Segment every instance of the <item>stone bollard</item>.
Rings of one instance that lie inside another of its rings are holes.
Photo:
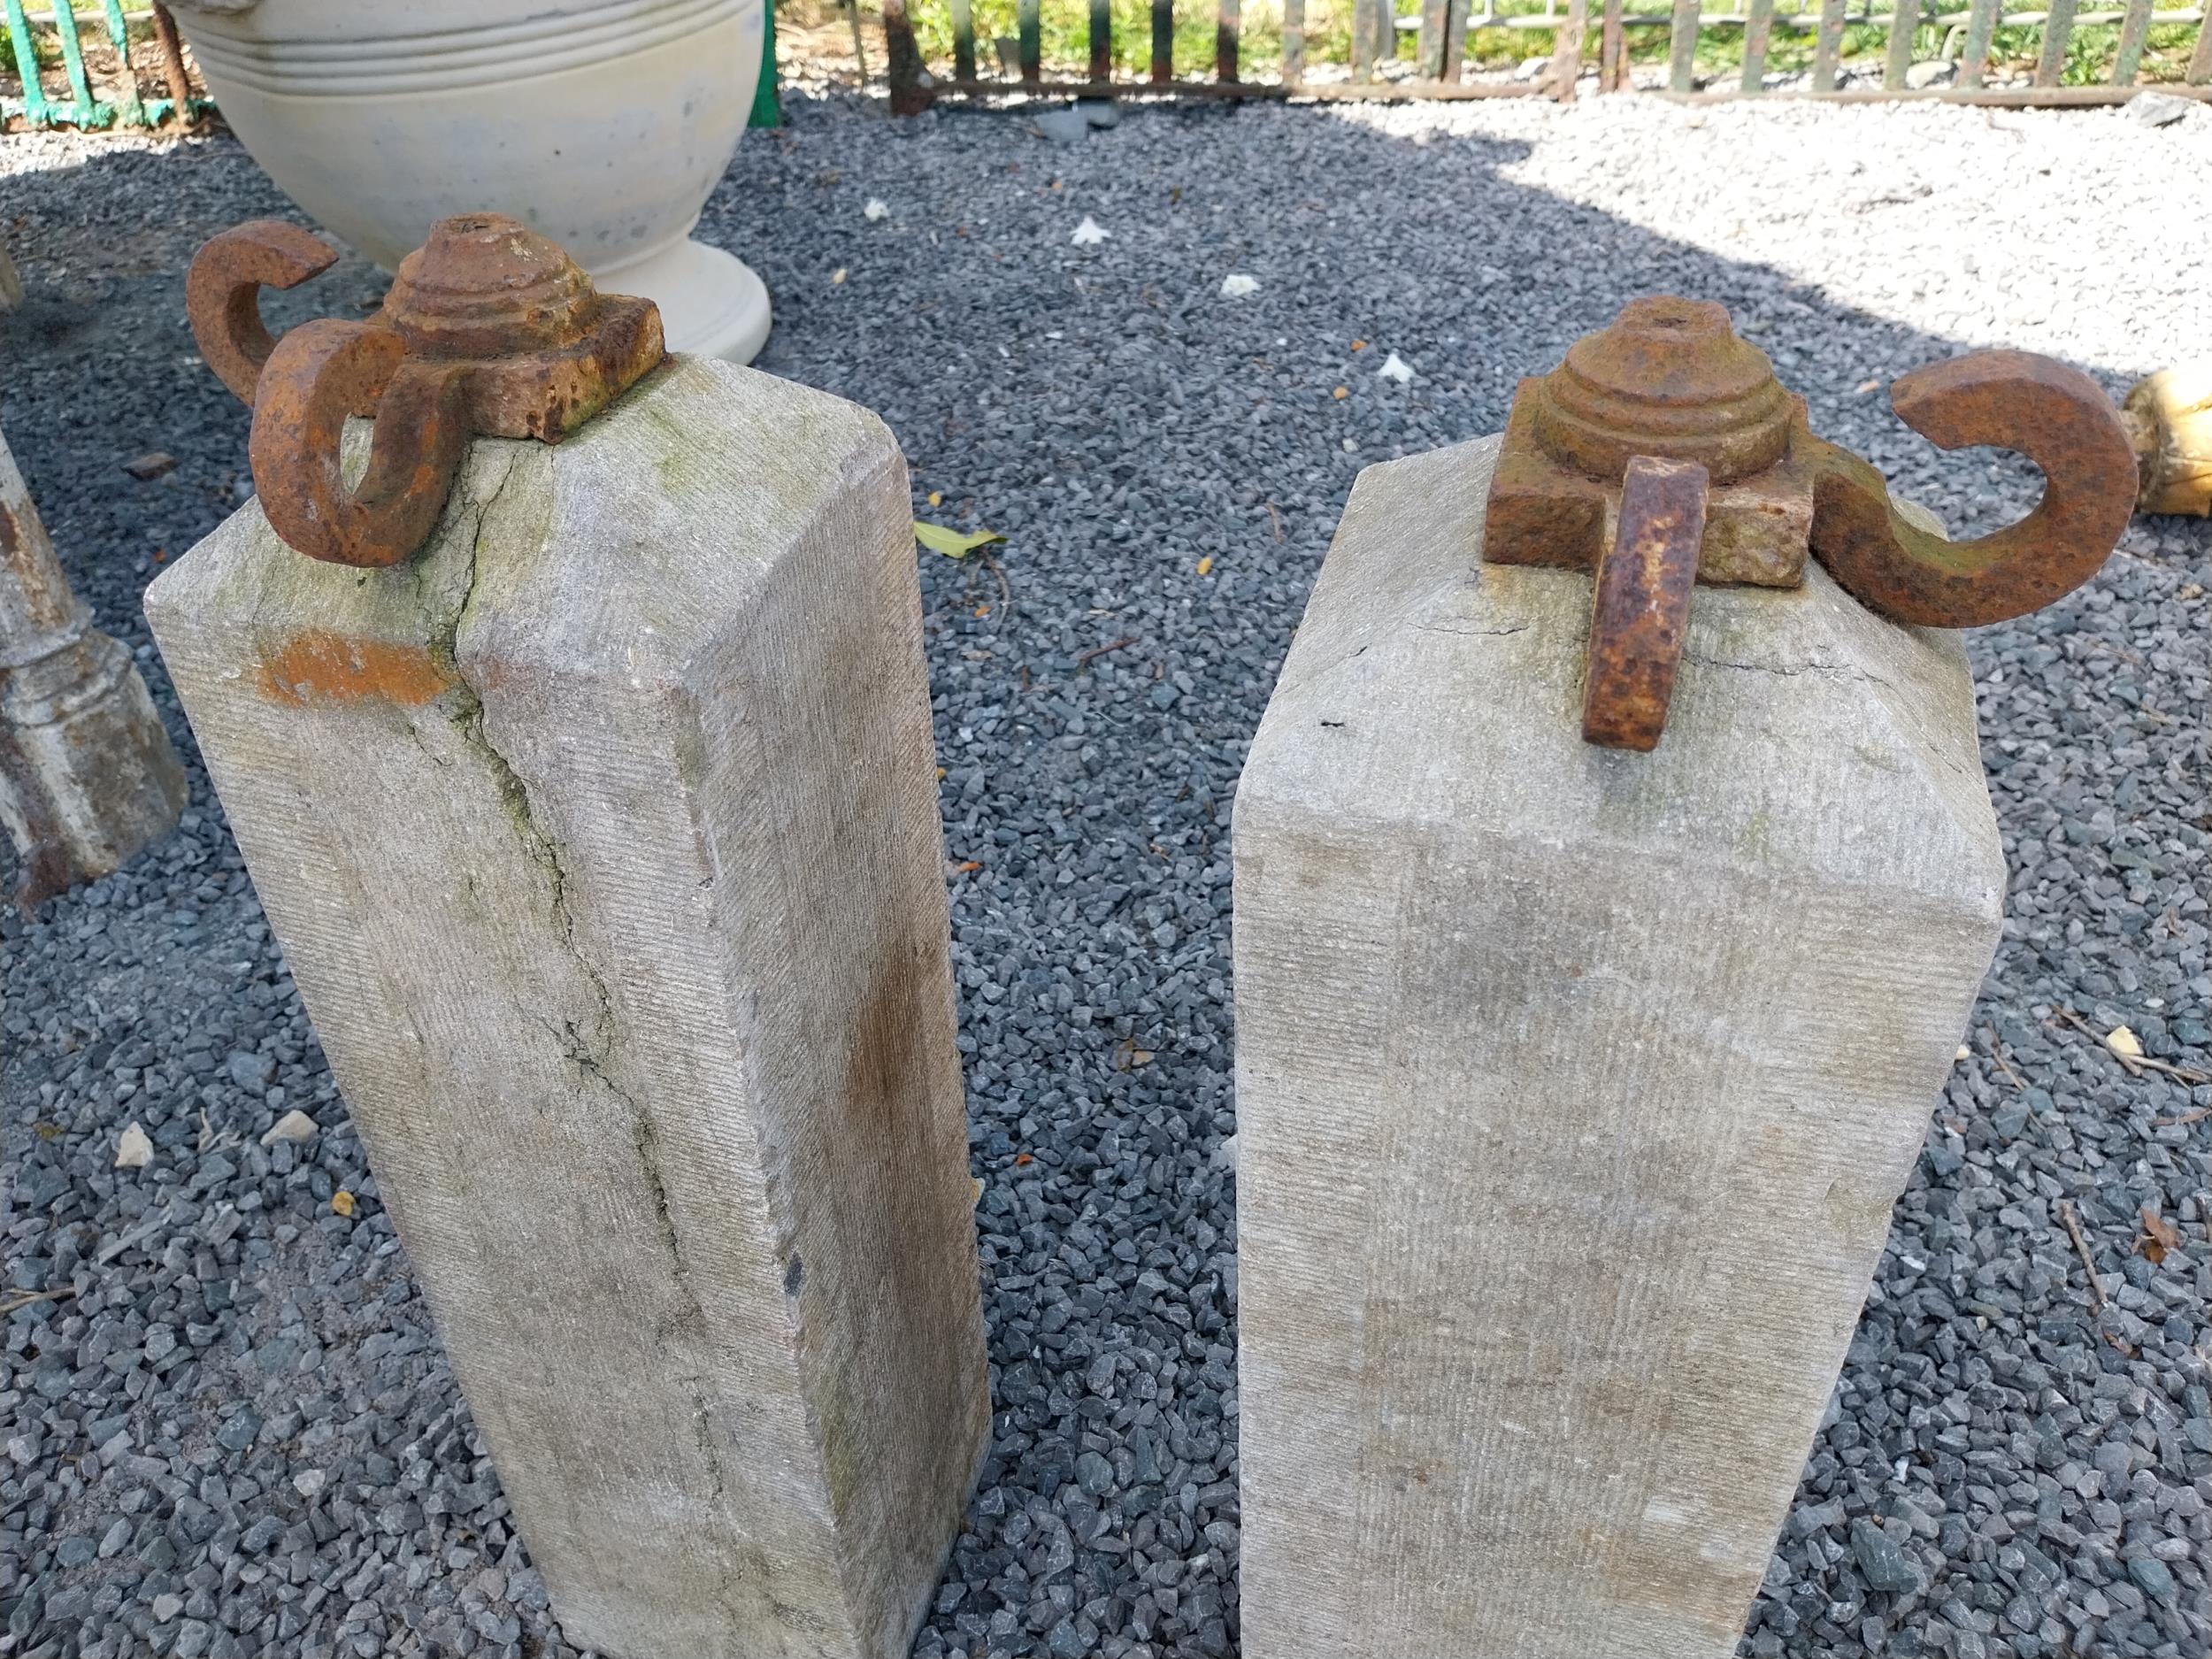
[[[0,813],[22,862],[17,898],[27,909],[75,884],[110,873],[173,829],[187,798],[186,779],[140,674],[121,643],[92,627],[87,607],[72,590],[4,439],[0,439]]]
[[[1733,1653],[2001,926],[2004,869],[1978,760],[1970,674],[1955,635],[1906,630],[1869,614],[1815,566],[1800,590],[1700,589],[1664,742],[1649,756],[1590,748],[1577,730],[1591,583],[1582,573],[1476,564],[1496,439],[1370,468],[1360,477],[1245,769],[1235,808],[1243,1630],[1248,1659],[1392,1653],[1463,1659],[1723,1659]]]
[[[1979,758],[1971,676],[1957,634],[1900,626],[1866,607],[1950,626],[2023,613],[2093,574],[2126,523],[2135,473],[2117,415],[2078,371],[2014,352],[1953,360],[1897,382],[1897,412],[1944,443],[2015,442],[2049,480],[2035,514],[1985,541],[1954,547],[1862,461],[1821,441],[1717,307],[1652,300],[1573,349],[1555,375],[1523,383],[1506,435],[1367,469],[1357,482],[1244,770],[1234,811],[1243,1647],[1247,1659],[1729,1659],[1737,1645],[2001,925],[2006,871]]]
[[[989,1413],[929,706],[905,463],[881,422],[837,398],[711,360],[672,359],[562,443],[475,440],[426,547],[388,569],[314,562],[288,549],[251,503],[155,582],[147,607],[239,841],[569,1641],[625,1659],[903,1655],[927,1606],[988,1440]]]

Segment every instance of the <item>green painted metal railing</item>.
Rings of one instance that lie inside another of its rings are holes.
[[[89,129],[117,126],[154,127],[175,113],[188,119],[202,104],[191,94],[176,27],[163,4],[134,15],[148,21],[159,52],[168,96],[148,97],[142,93],[131,58],[128,20],[119,0],[102,0],[101,18],[120,67],[111,101],[97,97],[86,67],[81,24],[70,0],[55,0],[51,11],[34,16],[19,0],[2,0],[9,44],[22,88],[20,98],[0,97],[0,117],[20,117],[31,128],[64,125]],[[42,82],[42,35],[34,32],[34,25],[42,25],[58,58],[68,96],[50,98]]]

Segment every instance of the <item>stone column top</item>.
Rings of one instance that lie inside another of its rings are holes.
[[[1360,475],[1251,751],[1238,798],[1238,818],[1274,807],[1356,819],[1390,801],[1394,816],[1451,821],[1473,831],[1564,837],[1591,825],[1641,860],[1678,852],[1740,863],[1747,874],[1815,869],[1830,881],[1927,884],[1928,895],[2001,912],[2005,879],[2000,843],[1972,736],[1970,673],[1956,633],[1901,626],[1873,615],[1812,565],[1801,588],[1699,586],[1667,733],[1652,754],[1597,749],[1580,739],[1581,679],[1593,593],[1587,572],[1484,564],[1479,556],[1484,509],[1500,440],[1490,437],[1371,467]],[[1859,845],[1824,803],[1839,787],[1880,789],[1914,825],[1907,841],[1927,850],[1913,870],[1899,871],[1886,850]],[[1744,754],[1769,755],[1776,733],[1772,752],[1832,767],[1840,753],[1854,779],[1814,780],[1785,765],[1743,764]],[[1471,749],[1464,732],[1490,726],[1494,769],[1475,777],[1440,761]],[[1503,682],[1552,718],[1511,718],[1478,689]],[[1837,731],[1850,738],[1793,750],[1787,736]],[[1972,872],[1973,894],[1958,892],[1960,872]],[[1356,723],[1343,718],[1354,703],[1369,711]]]
[[[282,543],[259,512],[237,513],[159,575],[149,589],[149,607],[252,612],[274,674],[299,668],[302,687],[334,690],[349,674],[355,689],[426,699],[449,678],[455,651],[542,664],[558,673],[680,678],[717,617],[742,615],[775,564],[806,530],[901,457],[882,420],[863,407],[785,380],[707,359],[672,356],[608,411],[559,444],[475,438],[441,524],[419,554],[388,569],[367,570],[307,559]],[[351,637],[388,641],[398,654],[386,660],[316,664],[318,630],[343,628]],[[349,458],[365,457],[370,424],[349,422]],[[629,619],[620,631],[602,630],[597,620],[613,613]],[[296,662],[285,663],[280,633],[300,642]],[[498,622],[511,615],[534,618],[526,634]],[[457,520],[474,519],[474,535],[456,534]]]

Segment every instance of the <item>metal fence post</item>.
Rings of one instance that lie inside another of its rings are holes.
[[[918,113],[930,105],[933,96],[907,12],[905,0],[882,0],[882,15],[887,59],[887,76],[891,112],[899,115]]]
[[[0,0],[0,6],[4,6],[10,41],[23,88],[24,115],[27,126],[35,129],[50,125],[52,119],[41,83],[37,57],[21,0]]]

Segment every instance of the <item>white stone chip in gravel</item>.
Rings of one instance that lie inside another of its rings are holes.
[[[153,1144],[137,1120],[132,1120],[118,1136],[113,1163],[115,1169],[137,1170],[146,1167],[153,1159]]]
[[[2126,110],[2136,120],[2153,127],[2166,127],[2198,115],[2202,106],[2199,101],[2170,94],[2147,90],[2138,94],[2127,102]]]
[[[265,1148],[280,1141],[303,1141],[312,1138],[319,1133],[319,1125],[313,1118],[303,1110],[293,1109],[286,1112],[260,1138],[260,1144]]]

